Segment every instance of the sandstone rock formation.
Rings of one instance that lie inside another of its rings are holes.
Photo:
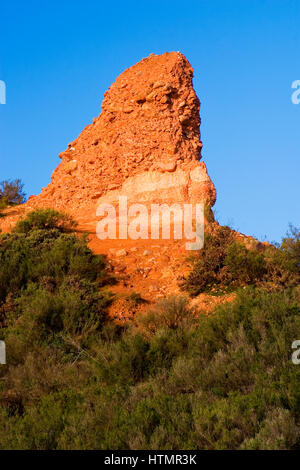
[[[137,202],[147,206],[154,203],[174,204],[207,202],[211,207],[216,201],[216,191],[209,177],[201,155],[199,101],[193,88],[193,69],[185,57],[178,51],[159,55],[152,54],[121,74],[105,94],[101,113],[60,155],[62,161],[52,174],[52,182],[37,196],[31,196],[26,204],[8,209],[5,216],[0,221],[0,231],[10,231],[19,218],[35,208],[55,208],[68,212],[79,222],[78,232],[89,232],[89,245],[94,253],[107,255],[109,264],[118,282],[111,289],[118,294],[118,301],[111,304],[110,315],[116,320],[125,321],[136,313],[130,310],[126,297],[134,289],[149,303],[165,296],[180,293],[178,279],[188,274],[191,268],[187,260],[185,240],[164,238],[156,239],[99,239],[96,234],[97,217],[96,212],[100,204],[117,204],[119,196],[127,196],[129,202]],[[211,310],[216,303],[230,299],[201,295],[198,300],[205,311]],[[242,234],[236,233],[237,238],[245,242],[257,242]],[[147,302],[138,308],[146,308]]]
[[[201,160],[200,120],[199,113],[200,104],[193,88],[193,69],[185,57],[179,51],[158,55],[151,55],[123,72],[105,94],[102,104],[102,112],[60,155],[62,161],[52,174],[52,180],[39,196],[31,196],[27,204],[30,208],[41,207],[52,207],[72,213],[76,217],[77,212],[96,213],[97,204],[104,202],[115,202],[120,194],[126,195],[132,200],[142,202],[194,203],[207,201],[211,206],[215,203],[216,195],[215,188],[207,173],[205,164]]]

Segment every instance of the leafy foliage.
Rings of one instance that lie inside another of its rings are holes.
[[[48,230],[55,229],[61,232],[71,232],[77,225],[75,221],[68,215],[57,211],[52,209],[39,209],[29,213],[26,217],[18,221],[14,230],[15,233],[21,233],[26,234],[34,230],[42,230],[46,229]]]
[[[4,332],[8,346],[10,367],[1,373],[5,376],[1,392],[0,448],[35,449],[293,449],[300,449],[300,370],[291,362],[291,344],[300,331],[300,307],[293,292],[269,293],[250,288],[239,293],[235,302],[218,308],[211,316],[202,315],[197,319],[190,320],[190,312],[183,298],[166,300],[157,306],[155,328],[152,322],[139,320],[137,325],[123,329],[108,323],[101,330],[95,329],[83,345],[78,336],[69,330],[68,321],[62,325],[49,312],[49,301],[40,296],[38,309],[33,303],[35,323],[14,321]],[[49,344],[49,328],[57,339]],[[168,321],[175,306],[177,312],[173,316],[177,321]],[[28,329],[36,335],[27,342]],[[54,319],[54,324],[48,324],[49,319]]]
[[[25,194],[23,190],[24,185],[19,178],[13,181],[7,180],[0,182],[0,218],[5,216],[4,210],[9,206],[25,203]]]
[[[204,247],[194,262],[192,269],[187,278],[182,283],[182,287],[192,295],[197,295],[202,292],[218,292],[228,286],[232,289],[245,285],[264,286],[271,290],[299,285],[300,279],[300,230],[291,227],[287,237],[283,239],[281,246],[277,247],[273,245],[257,248],[258,247],[247,248],[244,243],[236,240],[233,232],[227,227],[221,227],[216,229],[211,233],[206,234]]]
[[[21,204],[25,202],[25,194],[23,190],[24,185],[19,178],[13,181],[7,180],[0,182],[0,202],[3,205],[12,205]]]
[[[300,449],[300,368],[291,362],[292,342],[300,336],[300,293],[298,287],[273,291],[251,286],[237,291],[235,302],[218,307],[209,317],[190,308],[187,297],[174,297],[163,299],[146,313],[141,313],[132,324],[122,327],[111,322],[104,316],[111,297],[105,286],[108,280],[104,258],[93,255],[84,240],[62,230],[60,224],[50,227],[45,222],[42,227],[34,225],[23,233],[19,231],[1,236],[0,249],[1,261],[0,338],[6,340],[8,365],[0,367],[0,449],[281,449]],[[247,252],[229,249],[232,245],[228,230],[224,228],[222,243],[213,241],[219,260],[214,262],[213,253],[204,262],[224,270],[223,277],[234,276],[235,269],[239,269],[239,255],[251,268],[251,274],[243,266],[244,279],[255,278],[262,268],[268,272],[268,263],[278,256],[277,265],[297,269],[298,244],[289,236],[283,248],[263,255],[264,262]],[[223,242],[227,244],[226,255],[221,251]],[[141,301],[135,292],[132,301]]]
[[[37,334],[39,324],[49,333],[63,329],[65,325],[74,330],[81,330],[94,319],[95,325],[103,315],[101,313],[110,296],[105,293],[99,294],[100,286],[108,282],[105,259],[101,256],[95,256],[88,247],[85,238],[79,238],[71,233],[67,233],[75,224],[70,217],[51,210],[38,210],[30,214],[18,223],[13,233],[0,235],[0,308],[2,324],[8,321],[14,322],[18,317],[18,323],[23,325],[24,331],[29,329],[30,324]]]

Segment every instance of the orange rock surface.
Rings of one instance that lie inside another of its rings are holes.
[[[193,69],[185,57],[179,51],[158,55],[151,55],[123,72],[106,92],[102,105],[102,112],[60,155],[62,161],[52,174],[52,180],[39,196],[31,197],[28,204],[32,207],[53,207],[66,210],[75,216],[86,209],[90,215],[96,212],[97,201],[112,201],[121,193],[139,201],[198,202],[208,200],[212,206],[216,198],[215,189],[207,173],[205,164],[200,162],[202,144],[200,137],[199,101],[193,88]]]
[[[119,280],[114,289],[121,298],[134,290],[150,301],[166,295],[180,293],[177,278],[187,273],[189,268],[186,261],[187,252],[182,240],[99,240],[96,235],[96,207],[102,203],[115,203],[120,195],[126,195],[130,201],[148,205],[152,203],[190,203],[207,202],[211,207],[216,201],[216,191],[209,177],[201,155],[200,122],[199,110],[200,104],[193,87],[193,69],[185,57],[179,52],[151,55],[123,72],[105,93],[101,113],[60,155],[62,161],[53,172],[51,182],[38,196],[31,196],[25,205],[13,209],[1,223],[3,230],[10,230],[20,215],[36,208],[52,207],[70,213],[79,223],[79,232],[90,232],[90,246],[94,252],[106,254]],[[130,314],[130,310],[121,307],[119,302],[112,307],[112,316],[121,319]]]

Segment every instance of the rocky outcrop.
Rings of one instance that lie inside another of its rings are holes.
[[[62,161],[53,173],[51,182],[40,195],[31,197],[28,203],[29,207],[54,207],[75,214],[82,209],[95,212],[98,203],[115,201],[121,193],[138,202],[199,202],[208,201],[210,205],[214,204],[216,197],[215,188],[207,173],[205,164],[201,160],[200,120],[199,113],[200,104],[193,88],[193,69],[185,57],[179,51],[159,55],[151,55],[122,73],[106,93],[102,105],[102,112],[60,155]]]

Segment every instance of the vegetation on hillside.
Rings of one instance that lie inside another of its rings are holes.
[[[253,285],[271,290],[276,290],[299,285],[300,281],[300,230],[291,226],[287,235],[279,246],[272,245],[247,248],[244,243],[237,241],[235,233],[227,226],[214,228],[213,232],[206,234],[204,247],[194,259],[192,269],[188,276],[181,283],[182,288],[193,296],[203,292],[217,293],[235,289],[240,286]]]
[[[17,179],[13,181],[9,180],[5,180],[0,183],[0,216],[2,210],[6,208],[7,206],[11,206],[24,203],[25,201],[25,194],[23,190],[24,186],[20,179]]]
[[[238,288],[235,302],[218,307],[211,315],[196,315],[185,296],[164,299],[130,324],[121,327],[106,319],[106,309],[111,299],[107,285],[109,281],[104,257],[94,255],[87,246],[86,239],[81,239],[70,233],[70,222],[58,213],[38,211],[19,223],[13,233],[0,236],[0,307],[1,317],[0,338],[6,342],[8,365],[0,365],[0,449],[300,449],[300,366],[294,365],[291,359],[293,341],[300,338],[300,287],[284,287],[277,289],[253,286]],[[277,254],[283,264],[288,263],[294,276],[294,257],[299,255],[299,238],[294,236],[286,238]],[[132,301],[140,301],[134,294]]]

